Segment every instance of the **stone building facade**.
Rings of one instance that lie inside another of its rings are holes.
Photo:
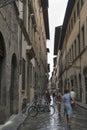
[[[0,121],[3,122],[4,118],[8,117],[9,116],[14,113],[16,113],[18,112],[19,96],[19,88],[18,84],[19,80],[18,71],[18,63],[19,65],[18,56],[19,56],[18,49],[18,22],[16,16],[17,13],[15,9],[15,6],[13,4],[2,8],[0,8]]]
[[[5,6],[4,2],[0,8],[0,107],[0,123],[2,123],[10,116],[15,113],[16,114],[22,111],[22,106],[24,99],[27,99],[27,103],[33,102],[32,101],[35,96],[39,96],[45,91],[48,80],[48,77],[45,75],[48,73],[47,62],[47,56],[46,39],[49,39],[49,34],[48,13],[48,0],[45,1],[41,0],[23,0],[25,1],[17,0],[18,1],[13,0],[12,2],[8,0],[9,2]]]
[[[83,103],[87,103],[87,62],[86,58],[87,54],[87,36],[86,38],[87,32],[87,13],[86,9],[87,5],[87,1],[85,0],[72,0],[74,1],[69,0],[67,6],[66,11],[62,28],[60,40],[58,43],[58,49],[60,52],[60,57],[58,62],[59,64],[59,69],[58,80],[59,84],[62,84],[63,91],[65,88],[69,88],[71,90],[73,87],[74,89],[77,97],[75,98],[79,101]]]

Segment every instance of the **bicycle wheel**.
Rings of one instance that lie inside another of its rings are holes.
[[[49,108],[49,114],[50,116],[54,115],[55,111],[55,107],[52,105],[50,105]]]
[[[44,112],[50,115],[51,117],[55,112],[55,107],[52,105],[48,105],[50,106],[45,106],[44,108]]]
[[[31,106],[28,110],[28,114],[32,117],[34,117],[38,114],[38,110],[35,106]]]

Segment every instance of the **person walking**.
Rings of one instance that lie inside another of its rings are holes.
[[[45,99],[48,105],[49,103],[50,105],[51,100],[50,93],[48,89],[47,89],[45,93]]]
[[[62,96],[61,91],[62,90],[58,89],[56,94],[55,101],[57,105],[58,112],[60,115],[61,110],[61,106]]]
[[[67,123],[71,123],[70,122],[72,118],[72,112],[73,114],[72,110],[71,101],[71,97],[70,93],[68,89],[66,89],[64,94],[62,98],[63,100],[64,106],[64,110],[66,115]]]

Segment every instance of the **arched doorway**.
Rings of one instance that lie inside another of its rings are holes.
[[[16,107],[18,106],[16,102],[18,102],[18,99],[16,99],[17,97],[16,93],[18,93],[17,86],[17,62],[16,55],[14,54],[12,55],[11,66],[11,80],[10,93],[10,115],[13,115],[11,114],[16,113],[17,109]]]
[[[5,52],[4,41],[1,31],[0,34],[0,104],[1,102],[2,89],[1,84],[2,74],[2,65],[5,54]]]
[[[79,87],[80,91],[80,98],[79,96],[81,102],[82,100],[82,84],[81,77],[82,79],[80,72],[79,74],[79,83],[80,89]]]
[[[5,66],[4,62],[5,56],[5,45],[3,36],[1,32],[0,33],[0,123],[4,123],[4,122],[6,118],[5,107],[6,109],[6,92],[5,79],[5,68],[4,70]]]

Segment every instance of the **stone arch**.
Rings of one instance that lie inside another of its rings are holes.
[[[10,92],[10,115],[14,114],[12,113],[17,113],[18,109],[18,91],[17,78],[17,60],[15,52],[12,56],[11,65],[11,79]]]

